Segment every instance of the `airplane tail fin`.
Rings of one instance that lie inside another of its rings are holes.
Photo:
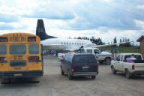
[[[57,37],[47,35],[45,29],[43,19],[38,19],[37,23],[36,34],[36,35],[40,37],[41,40],[43,40],[51,38],[55,38]]]

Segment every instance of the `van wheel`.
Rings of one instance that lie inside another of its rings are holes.
[[[10,84],[11,83],[11,79],[9,78],[4,78],[2,79],[1,80],[1,84]]]
[[[111,68],[112,73],[115,74],[117,73],[115,72],[117,72],[113,66]]]
[[[68,74],[68,79],[71,80],[72,80],[72,77],[69,71]]]
[[[96,79],[96,76],[92,76],[92,79]]]
[[[105,60],[105,64],[108,65],[112,64],[111,63],[111,59],[110,58],[106,58]]]
[[[64,72],[61,67],[61,75],[64,75]]]
[[[132,78],[131,77],[131,73],[130,75],[128,68],[125,72],[127,80],[128,79]]]

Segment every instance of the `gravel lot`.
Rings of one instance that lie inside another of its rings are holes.
[[[110,65],[100,65],[99,68],[99,73],[96,78],[97,79],[93,80],[90,78],[82,78],[78,77],[73,79],[74,80],[68,80],[68,79],[67,75],[64,76],[60,75],[60,66],[59,68],[60,63],[56,56],[44,56],[44,76],[40,78],[40,83],[30,83],[22,81],[19,81],[19,83],[13,82],[13,84],[7,84],[1,85],[0,83],[0,96],[144,96],[144,77],[137,77],[130,79],[126,79],[124,75],[124,74],[119,73],[116,75],[111,74]]]

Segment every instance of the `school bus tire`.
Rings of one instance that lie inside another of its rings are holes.
[[[29,78],[30,82],[37,83],[41,82],[40,81],[40,77],[31,77],[33,78]]]

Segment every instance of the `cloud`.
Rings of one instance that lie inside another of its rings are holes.
[[[71,6],[70,2],[68,1],[60,2],[62,1],[52,1],[54,2],[50,2],[40,3],[38,7],[32,11],[32,14],[24,15],[23,16],[27,17],[36,18],[40,18],[55,19],[70,20],[75,18],[75,13]]]
[[[3,8],[4,12],[0,11],[1,15],[3,13],[7,14],[4,19],[4,15],[0,20],[6,22],[8,21],[11,22],[18,20],[18,16],[21,18],[25,17],[26,18],[45,18],[54,22],[56,22],[53,20],[59,20],[63,22],[65,22],[66,28],[64,25],[62,29],[65,28],[71,30],[84,30],[97,29],[100,27],[104,27],[122,30],[141,30],[141,28],[137,26],[135,20],[142,21],[144,21],[144,13],[142,9],[141,9],[144,3],[142,0],[138,0],[131,2],[129,1],[131,0],[117,0],[119,1],[111,0],[80,0],[76,1],[70,0],[59,0],[61,1],[56,0],[50,1],[52,0],[45,1],[47,0],[40,0],[42,1],[35,0],[37,1],[33,0],[30,1],[28,0],[21,2],[18,0],[14,0],[14,4],[11,3],[13,2],[9,2],[8,5],[9,7],[3,5],[7,3],[3,1],[1,8]],[[9,19],[9,17],[15,18],[13,19]],[[8,14],[10,14],[12,15],[8,15]]]
[[[18,16],[13,15],[1,14],[0,15],[0,22],[7,22],[5,23],[14,22],[18,22],[19,20]]]
[[[70,38],[79,37],[86,37],[91,38],[93,36],[96,38],[101,38],[103,42],[108,43],[114,42],[113,41],[113,40],[116,36],[117,40],[117,42],[120,42],[120,39],[125,38],[132,40],[130,41],[138,42],[136,41],[142,34],[143,36],[144,30],[143,31],[131,30],[120,30],[110,29],[106,32],[104,32],[100,31],[105,29],[106,28],[102,28],[98,30],[93,29],[95,30],[60,30],[54,29],[47,31],[47,34],[57,37],[61,38],[65,38],[72,37]],[[107,31],[107,28],[106,29]]]
[[[73,36],[71,37],[86,36],[90,37],[93,36],[97,38],[97,37],[101,37],[105,42],[110,41],[116,36],[119,38],[126,36],[131,39],[136,39],[144,33],[144,10],[143,8],[144,4],[143,0],[132,0],[134,1],[128,0],[40,0],[42,1],[36,0],[23,0],[25,1],[15,0],[12,1],[8,0],[0,0],[0,33],[5,32],[15,32],[17,31],[33,33],[35,34],[37,18],[40,18],[44,20],[46,30],[49,35],[53,35],[59,37],[66,37]]]
[[[138,5],[137,8],[139,9],[143,9],[144,11],[144,5]]]
[[[13,26],[5,24],[1,25],[0,26],[0,30],[13,30],[15,28]]]
[[[135,25],[135,20],[140,20],[144,21],[144,11],[142,14],[141,10],[137,9],[136,8],[135,3],[138,4],[140,3],[138,2],[134,2],[120,0],[116,2],[108,2],[96,1],[91,0],[89,1],[81,2],[74,6],[75,11],[77,15],[77,20],[75,20],[75,23],[71,24],[70,25],[72,29],[77,30],[94,29],[98,28],[99,27],[107,27],[116,29],[129,30],[136,30],[140,28],[136,26]],[[123,6],[126,5],[128,6]]]
[[[135,20],[136,26],[144,30],[144,21]]]

